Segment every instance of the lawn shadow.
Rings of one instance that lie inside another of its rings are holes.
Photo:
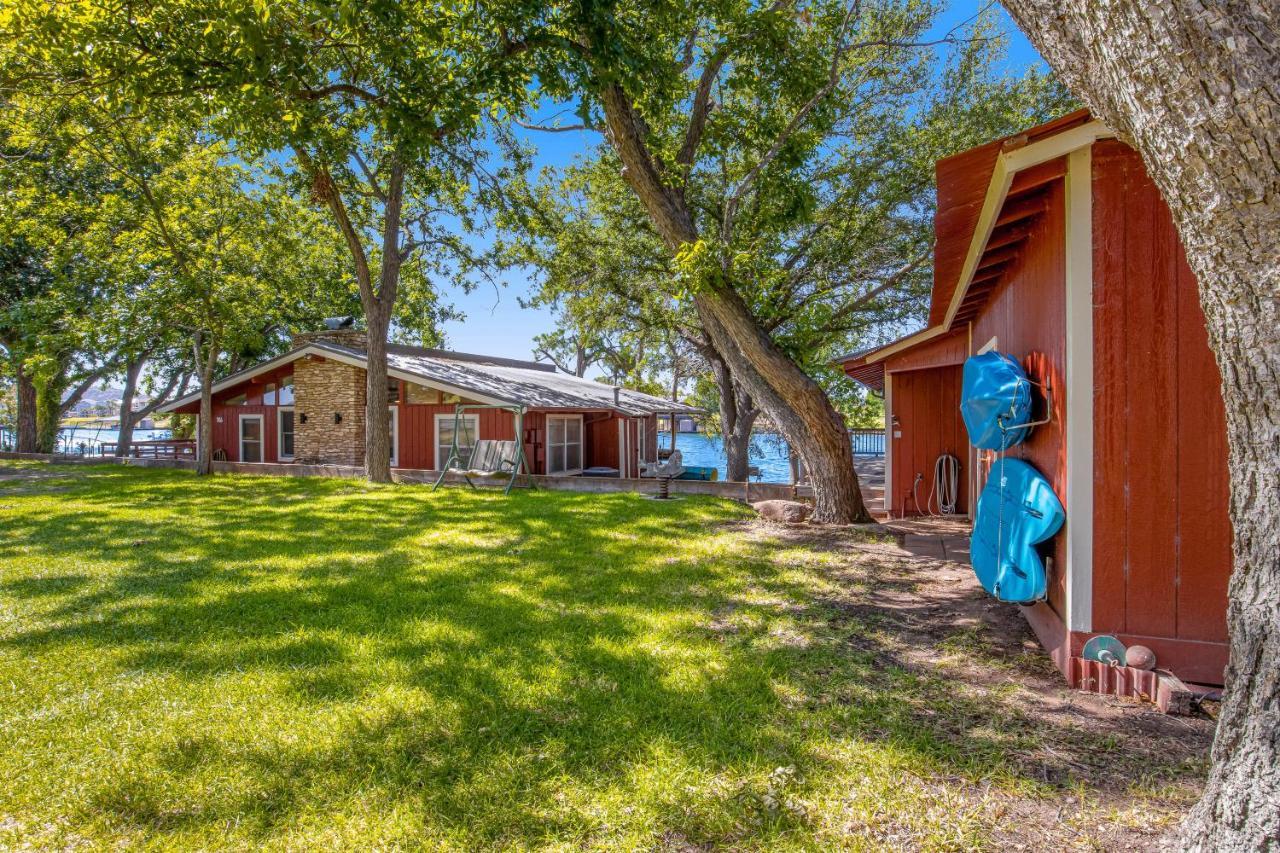
[[[159,832],[205,830],[232,822],[259,842],[360,790],[391,808],[412,802],[426,827],[465,827],[470,842],[533,845],[549,838],[588,838],[601,831],[592,801],[635,788],[656,828],[696,843],[736,844],[757,834],[804,830],[814,817],[771,806],[762,780],[781,767],[812,779],[849,772],[829,745],[867,743],[959,785],[1083,786],[1100,798],[1124,793],[1132,721],[1128,716],[1099,717],[1088,726],[979,670],[1045,683],[1049,675],[1023,648],[1025,637],[981,633],[982,616],[965,597],[921,593],[935,579],[927,566],[861,558],[851,537],[842,548],[802,549],[775,537],[725,529],[744,512],[729,503],[694,498],[669,505],[628,496],[540,492],[496,493],[366,485],[349,481],[221,476],[200,481],[182,472],[84,468],[62,503],[19,517],[0,547],[0,564],[34,547],[58,559],[91,559],[113,567],[101,576],[67,572],[5,580],[0,595],[21,603],[31,617],[0,635],[0,647],[40,656],[67,647],[93,650],[116,671],[155,674],[176,685],[175,699],[257,677],[268,705],[329,727],[296,741],[254,727],[255,708],[245,708],[245,732],[182,726],[158,733],[132,774],[99,788],[86,806],[119,824]],[[738,780],[733,787],[691,807],[677,784],[639,793],[637,778],[665,765]],[[170,792],[188,780],[240,777],[243,783],[176,807]],[[945,654],[956,634],[978,629],[969,662],[958,666]],[[1147,759],[1146,773],[1176,777],[1186,752]],[[1099,745],[1117,741],[1124,761],[1098,762]],[[553,809],[571,786],[581,800]]]

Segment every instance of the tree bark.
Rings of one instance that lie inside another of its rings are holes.
[[[1197,281],[1210,342],[1220,368],[1227,423],[1234,563],[1229,592],[1228,625],[1231,646],[1224,700],[1213,748],[1213,766],[1201,799],[1182,825],[1181,848],[1191,850],[1280,850],[1280,595],[1280,256],[1280,19],[1274,3],[1231,0],[1006,0],[1005,5],[1057,74],[1094,113],[1141,153],[1148,172],[1168,202]]]
[[[391,482],[390,457],[391,453],[389,400],[388,393],[386,340],[388,328],[387,318],[369,313],[366,309],[367,340],[367,361],[365,461],[367,478],[372,482]]]
[[[402,211],[406,165],[398,150],[390,158],[387,186],[382,193],[383,203],[382,260],[376,291],[361,233],[351,221],[345,202],[328,169],[303,149],[297,149],[298,158],[312,178],[314,195],[328,206],[352,256],[355,275],[365,316],[367,340],[365,468],[367,479],[372,482],[391,482],[390,456],[391,448],[387,380],[386,341],[398,289],[401,268],[405,257],[401,249]]]
[[[31,377],[20,360],[15,359],[16,387],[16,398],[17,406],[15,430],[16,451],[22,453],[33,453],[37,452],[36,389]]]
[[[377,293],[362,287],[361,295],[366,314],[367,336],[367,391],[365,465],[369,482],[391,483],[391,445],[386,346],[388,330],[397,293],[403,259],[401,247],[402,209],[405,172],[405,164],[397,152],[391,159],[384,206],[382,258]]]
[[[827,523],[871,522],[872,518],[864,506],[845,425],[820,386],[783,353],[763,329],[737,291],[725,281],[700,282],[693,298],[703,330],[734,376],[771,419],[789,443],[803,455],[811,474],[815,499],[813,521]],[[624,167],[624,179],[634,191],[673,255],[698,242],[698,232],[681,190],[667,184],[646,147],[641,122],[624,90],[610,85],[599,93],[607,124],[607,136]]]
[[[208,475],[212,473],[213,435],[212,389],[218,356],[218,351],[213,341],[206,342],[204,334],[197,331],[193,343],[194,362],[200,375],[201,395],[197,432],[197,444],[198,450],[196,464],[196,475]]]
[[[733,381],[732,373],[722,359],[710,353],[708,357],[718,389],[722,439],[726,454],[726,480],[734,482],[746,482],[749,478],[749,458],[751,434],[758,413],[748,393]]]
[[[134,421],[132,410],[139,376],[146,360],[145,354],[133,360],[127,367],[120,405],[118,434],[114,456],[119,457],[126,457],[130,454]]]

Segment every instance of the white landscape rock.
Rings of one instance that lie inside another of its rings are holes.
[[[812,506],[801,502],[777,499],[756,502],[751,505],[761,517],[767,520],[795,524],[804,523],[812,512]]]

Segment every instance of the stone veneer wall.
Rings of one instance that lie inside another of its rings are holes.
[[[292,344],[294,348],[300,347],[309,343],[328,342],[364,351],[367,347],[367,334],[365,330],[353,329],[345,329],[325,330],[295,333],[292,337]]]
[[[308,356],[294,362],[295,424],[295,460],[300,464],[364,465],[366,394],[365,371],[330,359]],[[341,415],[341,423],[334,423],[334,413]]]

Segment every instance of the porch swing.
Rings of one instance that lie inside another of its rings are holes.
[[[467,484],[474,489],[476,485],[472,478],[490,479],[510,475],[504,490],[504,495],[508,495],[523,469],[528,487],[537,488],[529,470],[522,440],[524,407],[517,405],[491,405],[458,403],[455,407],[455,415],[450,453],[432,489],[437,490],[451,471],[460,473]],[[464,409],[470,410],[483,409],[510,411],[514,416],[516,440],[476,439],[467,460],[462,459],[459,437],[462,430],[462,418]]]

